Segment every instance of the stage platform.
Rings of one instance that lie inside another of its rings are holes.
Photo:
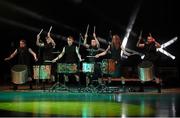
[[[49,90],[53,84],[46,84],[45,89],[42,89],[42,86],[33,85],[33,90],[29,89],[28,84],[18,86],[18,90],[13,90],[12,85],[0,85],[0,116],[7,116],[12,117],[10,116],[26,117],[30,116],[31,117],[132,117],[130,116],[137,117],[173,117],[180,116],[180,110],[179,106],[180,100],[180,88],[174,87],[162,88],[160,93],[157,92],[157,89],[151,86],[146,86],[143,92],[138,91],[138,87],[130,85],[127,85],[126,90],[127,91],[123,91],[123,87],[119,85],[109,86],[108,87],[107,91],[98,91],[103,89],[102,88],[96,89],[92,91],[83,86],[79,87],[77,86],[67,85],[68,89]],[[130,88],[135,90],[130,92]]]

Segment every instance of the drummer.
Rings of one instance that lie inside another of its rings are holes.
[[[55,42],[50,35],[50,32],[48,32],[46,38],[45,36],[46,42],[45,43],[41,40],[40,39],[40,34],[37,35],[36,45],[39,47],[43,47],[44,51],[43,49],[43,57],[42,55],[43,59],[43,62],[49,61],[53,59],[53,52],[52,54],[54,47],[55,49],[56,43]]]
[[[121,70],[122,72],[121,66],[122,68],[121,63],[122,63],[121,58],[121,44],[122,42],[120,38],[117,34],[116,34],[112,36],[112,40],[110,44],[107,49],[103,52],[96,55],[94,56],[97,58],[98,58],[107,54],[109,54],[109,58],[112,59],[113,59],[114,62],[116,67],[115,66],[115,71],[113,75],[111,76],[114,77],[121,77],[122,75]],[[109,52],[111,53],[108,53]]]
[[[90,78],[91,74],[93,75],[93,79],[98,79],[99,82],[101,82],[101,77],[100,79],[101,75],[100,66],[97,62],[99,61],[95,58],[95,55],[99,53],[100,44],[96,36],[96,34],[94,31],[93,36],[91,39],[91,44],[89,45],[87,44],[87,40],[88,36],[87,33],[85,34],[84,39],[84,45],[87,49],[88,55],[87,54],[86,59],[85,61],[89,63],[93,63],[94,65],[94,73],[91,73],[87,74],[86,79],[86,84],[89,85],[87,84],[92,84],[90,80],[91,80]]]
[[[78,62],[78,58],[80,62],[81,60],[82,62],[81,56],[79,52],[79,48],[78,47],[74,45],[74,38],[71,36],[70,35],[67,39],[67,44],[69,45],[64,46],[62,51],[56,58],[51,61],[54,62],[55,62],[60,59],[64,56],[64,60],[65,60],[64,62],[68,64],[77,64]],[[76,81],[78,82],[80,81],[79,76],[78,74],[75,74]],[[69,79],[68,80],[68,75],[66,75],[64,74],[65,81],[67,82]]]
[[[154,67],[155,75],[156,77],[160,76],[158,74],[157,67],[159,56],[157,52],[156,53],[156,49],[161,47],[161,46],[155,39],[155,37],[154,39],[150,33],[149,34],[147,37],[147,41],[146,42],[142,42],[142,37],[140,37],[136,45],[138,47],[144,49],[145,55],[144,59],[142,60],[144,61],[148,61],[152,63]]]
[[[40,38],[40,34],[37,35],[36,44],[39,48],[39,63],[42,64],[49,64],[54,57],[53,53],[52,53],[55,48],[56,44],[52,37],[51,38],[50,32],[48,32],[46,38],[45,36],[46,42],[44,43]],[[52,66],[51,71],[51,79],[53,80],[55,79],[54,74],[55,76],[55,70],[54,65],[50,65]],[[42,58],[40,52],[42,51]]]
[[[27,47],[26,42],[24,39],[21,39],[19,42],[19,47],[16,49],[15,50],[10,56],[4,59],[6,61],[10,60],[16,56],[17,54],[18,63],[16,64],[23,65],[27,65],[28,69],[28,81],[31,81],[29,82],[30,84],[30,89],[32,89],[32,79],[31,74],[32,76],[31,72],[30,61],[30,54],[33,56],[35,61],[36,61],[38,60],[36,54],[32,49]],[[14,90],[18,89],[18,87],[15,83],[13,87]]]

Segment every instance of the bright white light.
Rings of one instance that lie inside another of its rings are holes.
[[[165,43],[161,45],[161,48],[165,48],[175,42],[175,41],[179,38],[175,37],[174,38]]]
[[[157,51],[158,51],[173,59],[174,61],[175,58],[176,57],[172,55],[168,52],[161,48],[158,48]]]
[[[163,49],[164,48],[165,48],[175,42],[175,41],[179,38],[175,37],[174,38],[165,43],[161,45],[161,48],[157,48],[157,52],[158,51],[173,59],[174,61],[175,57],[176,56],[174,56],[168,52]]]

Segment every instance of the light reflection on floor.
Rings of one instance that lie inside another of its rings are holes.
[[[177,116],[177,110],[178,112],[177,105],[178,101],[177,100],[180,96],[172,94],[167,95],[163,94],[110,94],[88,93],[59,93],[37,92],[0,92],[0,112],[1,116],[78,116],[82,117],[95,116],[103,116],[101,117],[110,116],[117,116],[121,117],[130,116]],[[2,113],[6,113],[6,115]]]

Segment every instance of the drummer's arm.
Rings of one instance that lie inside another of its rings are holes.
[[[50,33],[49,31],[47,35],[50,40],[52,44],[53,48],[55,48],[56,44],[55,42],[50,35]]]
[[[100,48],[100,44],[97,38],[95,33],[93,33],[93,36],[96,41],[97,45],[97,48]]]
[[[17,53],[17,48],[10,56],[4,59],[6,61],[12,59]]]
[[[144,48],[145,44],[143,43],[137,43],[137,45],[136,46],[140,48]]]
[[[76,48],[76,52],[79,59],[79,61],[83,61],[82,60],[81,56],[79,52],[79,48],[77,46]]]
[[[87,39],[88,35],[86,34],[85,33],[83,45],[87,48],[89,48],[89,45],[87,43]]]
[[[156,48],[160,48],[161,47],[160,43],[159,43],[155,41],[155,44]]]
[[[37,57],[36,53],[30,48],[28,50],[33,56],[35,61],[39,60],[37,58]]]
[[[36,41],[36,45],[40,47],[44,47],[44,43],[40,42],[40,35],[38,33]]]
[[[54,59],[51,61],[55,62],[61,58],[62,58],[63,54],[64,56],[65,51],[65,47],[64,47],[61,53]]]
[[[106,55],[110,48],[110,44],[107,49],[103,52],[96,55],[95,57],[98,58],[102,56]]]

